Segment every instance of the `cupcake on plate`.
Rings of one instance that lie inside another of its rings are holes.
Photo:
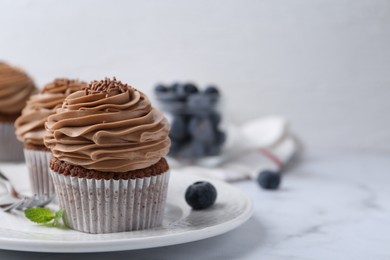
[[[0,62],[0,161],[23,161],[23,146],[16,140],[14,123],[18,116],[20,116],[22,110],[31,94],[33,94],[36,90],[33,80],[24,72],[17,68],[11,66],[4,63]]]
[[[24,152],[29,174],[32,193],[41,196],[50,196],[54,194],[54,186],[49,173],[49,164],[51,156],[50,150],[44,144],[44,137],[46,134],[45,123],[48,117],[56,112],[54,111],[61,106],[66,96],[80,90],[88,84],[77,80],[61,79],[57,79],[52,82],[44,86],[40,93],[31,96],[22,112],[22,115],[15,120],[16,133],[17,137],[24,145]]]
[[[162,223],[165,205],[169,175],[169,166],[164,158],[168,152],[170,144],[169,134],[169,126],[163,114],[152,106],[148,98],[141,92],[115,79],[116,78],[92,82],[83,91],[79,91],[70,95],[66,98],[62,107],[53,115],[49,117],[46,126],[48,133],[45,139],[45,145],[51,149],[53,156],[50,163],[50,168],[59,202],[61,208],[65,209],[66,224],[73,229],[89,233],[109,233],[145,229],[155,227]]]

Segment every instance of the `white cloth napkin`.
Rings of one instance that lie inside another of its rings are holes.
[[[197,165],[185,165],[181,164],[177,161],[170,159],[171,170],[182,174],[190,173],[209,178],[213,178],[228,181],[233,181],[256,178],[259,172],[266,169],[273,170],[278,170],[286,164],[298,150],[297,142],[294,136],[290,133],[286,119],[279,116],[270,116],[265,118],[260,118],[246,123],[238,127],[232,127],[228,128],[228,141],[225,149],[221,156],[217,158],[208,159],[200,161]]]

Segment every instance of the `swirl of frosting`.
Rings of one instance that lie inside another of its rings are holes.
[[[83,91],[75,92],[66,98],[62,107],[57,110],[56,114],[49,117],[46,126],[48,133],[45,139],[45,145],[51,149],[54,157],[71,165],[80,166],[87,169],[103,172],[127,172],[148,167],[156,163],[169,152],[170,140],[168,136],[169,126],[166,119],[161,112],[151,106],[149,99],[141,92],[114,79],[107,79],[93,82]]]
[[[25,106],[28,99],[36,90],[33,80],[24,72],[21,70],[16,68],[0,62],[0,113],[9,115],[14,114],[19,114]]]
[[[68,95],[77,91],[78,91],[87,86],[87,83],[76,80],[61,79],[57,79],[46,85],[39,94],[32,95],[28,101],[26,106],[23,110],[21,116],[15,121],[16,133],[18,139],[26,144],[45,147],[43,140],[46,134],[45,123],[49,115],[54,114],[57,108],[61,107],[63,102]]]

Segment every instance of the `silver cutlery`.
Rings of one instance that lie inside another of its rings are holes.
[[[0,171],[0,182],[5,186],[7,193],[0,198],[0,208],[5,212],[9,212],[12,210],[23,210],[27,208],[34,207],[43,207],[47,205],[53,201],[54,196],[41,196],[35,195],[31,197],[24,196],[16,191],[16,190],[8,178]]]
[[[0,199],[0,205],[9,205],[21,200],[24,196],[17,192],[16,190],[8,178],[0,171],[0,183],[3,184],[6,190],[6,194],[2,195]]]
[[[45,197],[35,195],[31,197],[25,197],[22,199],[18,201],[8,205],[1,205],[0,203],[0,208],[5,212],[9,212],[12,210],[23,210],[28,208],[37,207],[43,207],[49,204],[53,201],[54,197],[54,196],[49,197],[45,196]]]

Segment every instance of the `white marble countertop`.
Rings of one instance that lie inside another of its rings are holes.
[[[235,230],[220,236],[199,241],[180,245],[141,250],[106,253],[82,254],[55,254],[20,252],[0,250],[0,259],[74,259],[130,259],[284,259],[390,259],[390,190],[388,186],[390,182],[390,154],[358,153],[343,153],[324,153],[308,156],[295,168],[285,174],[281,189],[277,191],[264,191],[253,181],[245,181],[233,184],[249,195],[254,200],[254,215],[248,222]]]

